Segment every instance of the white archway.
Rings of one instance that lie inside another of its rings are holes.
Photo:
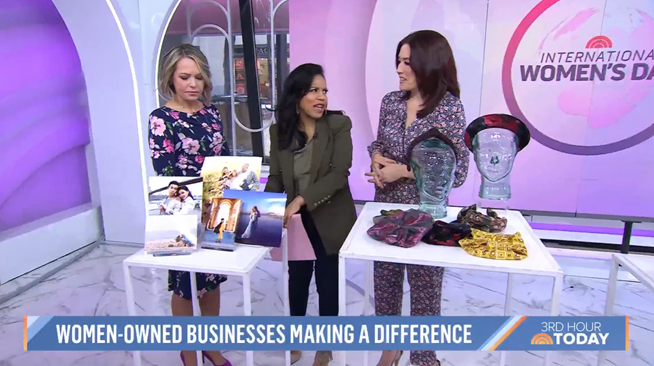
[[[86,81],[91,123],[91,137],[93,142],[105,236],[107,241],[131,243],[143,243],[146,211],[147,193],[145,170],[143,123],[147,123],[143,117],[139,92],[138,70],[143,67],[135,62],[134,52],[140,52],[138,45],[131,49],[125,27],[126,22],[118,7],[110,0],[85,1],[69,0],[52,0],[69,30],[78,52]]]

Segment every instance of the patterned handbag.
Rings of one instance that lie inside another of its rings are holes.
[[[367,231],[368,235],[376,240],[384,242],[388,244],[405,248],[410,248],[415,246],[432,226],[432,218],[430,214],[415,209],[412,209],[383,217]]]

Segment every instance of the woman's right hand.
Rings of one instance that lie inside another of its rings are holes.
[[[372,158],[371,165],[371,173],[365,175],[372,177],[368,182],[375,183],[378,187],[382,188],[384,187],[383,178],[382,168],[389,165],[396,164],[396,161],[385,157],[380,153],[375,153]]]

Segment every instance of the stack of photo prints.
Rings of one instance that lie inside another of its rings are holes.
[[[201,209],[202,183],[202,177],[170,177],[156,176],[149,178],[149,197],[147,211],[145,239],[145,252],[156,256],[192,254],[198,247],[198,233]]]
[[[192,254],[199,247],[218,250],[233,251],[237,244],[244,244],[271,247],[280,247],[283,231],[283,220],[286,202],[286,194],[260,192],[260,179],[262,159],[257,157],[220,157],[207,157],[203,164],[201,177],[169,177],[157,176],[149,178],[149,191],[148,214],[146,222],[145,252],[156,256]]]
[[[280,247],[283,229],[283,222],[286,200],[286,194],[260,192],[261,157],[210,157],[205,159],[202,169],[203,186],[202,203],[202,222],[199,235],[201,247],[206,248],[233,251],[236,244],[245,244],[272,247]]]

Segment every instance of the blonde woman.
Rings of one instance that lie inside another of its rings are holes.
[[[206,57],[197,47],[189,44],[183,44],[172,49],[164,56],[160,72],[159,92],[169,101],[164,106],[153,111],[149,120],[149,143],[154,170],[161,176],[199,176],[203,161],[208,156],[229,155],[229,150],[223,135],[223,126],[217,109],[210,104],[212,87],[211,75]],[[191,297],[190,272],[169,271],[168,289],[173,292],[171,303],[172,313],[176,316],[193,316]],[[219,285],[227,279],[220,275],[196,273],[202,316],[218,316],[220,308],[220,296]],[[217,351],[207,351],[202,354],[215,365],[232,365]],[[180,354],[183,364],[196,365],[196,352],[183,350]]]

